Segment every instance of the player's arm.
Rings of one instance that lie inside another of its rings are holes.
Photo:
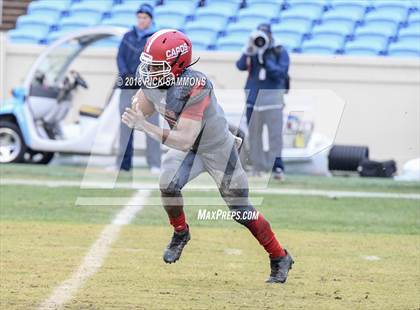
[[[193,145],[201,129],[201,120],[197,120],[181,117],[176,127],[171,130],[161,128],[147,121],[143,113],[139,110],[131,108],[126,108],[126,110],[122,116],[122,120],[127,126],[144,132],[154,139],[170,147],[183,151],[189,150]]]
[[[192,147],[200,132],[202,127],[202,119],[204,111],[208,104],[210,99],[208,97],[193,106],[188,108],[182,113],[176,126],[172,130],[160,128],[160,127],[146,121],[145,115],[149,110],[144,108],[148,106],[147,99],[139,92],[136,96],[136,101],[131,108],[127,108],[125,113],[122,116],[122,120],[127,126],[144,132],[154,139],[168,146],[179,150],[186,151]]]
[[[132,102],[131,106],[136,110],[137,110],[141,111],[143,115],[147,118],[155,112],[154,106],[148,101],[142,89],[139,89],[136,94],[132,97]]]
[[[186,107],[181,114],[178,122],[175,128],[168,132],[167,137],[164,132],[163,143],[171,147],[184,151],[191,149],[195,142],[203,126],[202,122],[203,122],[204,113],[210,103],[210,93],[209,89],[204,89],[204,85],[195,85],[192,89],[188,96]]]
[[[183,151],[188,151],[192,147],[198,136],[201,130],[201,121],[181,117],[179,121],[176,126],[172,130],[167,129],[163,129],[152,124],[147,121],[142,129],[150,136],[155,139],[172,148]]]

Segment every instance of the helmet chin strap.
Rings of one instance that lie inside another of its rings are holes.
[[[188,68],[196,64],[200,59],[200,57],[198,57],[195,61],[185,67],[183,70],[184,71]],[[170,65],[171,67],[177,63],[181,55],[181,52],[179,52],[176,58]]]
[[[180,51],[174,61],[170,64],[171,68],[177,63],[181,55],[181,53]]]
[[[188,68],[196,64],[200,59],[200,57],[198,57],[194,62],[184,68],[183,71],[184,71]],[[161,89],[167,89],[171,87],[173,85],[162,85],[157,88]],[[177,57],[171,65],[171,67],[176,64],[179,59],[180,55],[180,52]]]
[[[199,56],[196,60],[189,65],[184,68],[184,70],[196,64],[196,62],[197,64],[200,59],[200,58]]]

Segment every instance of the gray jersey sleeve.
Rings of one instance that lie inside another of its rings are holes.
[[[212,87],[211,83],[203,73],[196,71],[191,70],[187,70],[178,78],[177,82],[175,96],[184,102],[184,109],[192,106],[193,105],[202,103],[207,97],[209,97],[212,91]]]

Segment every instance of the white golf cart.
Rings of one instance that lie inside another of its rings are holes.
[[[8,99],[0,105],[0,163],[27,162],[48,163],[56,152],[72,154],[89,154],[108,155],[112,154],[119,126],[119,118],[118,101],[120,90],[111,86],[103,92],[108,93],[107,98],[100,108],[88,105],[83,108],[73,108],[81,105],[73,100],[75,95],[82,92],[88,92],[89,85],[80,74],[72,69],[73,64],[81,53],[89,46],[103,42],[109,42],[110,38],[120,39],[128,29],[115,27],[96,27],[71,33],[50,44],[34,63],[26,77],[22,87],[18,87],[13,90],[13,97]],[[75,109],[78,113],[77,117],[73,117],[73,121],[68,121]]]

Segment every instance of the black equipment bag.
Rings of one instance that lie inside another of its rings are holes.
[[[359,167],[358,168],[359,175],[363,177],[385,177],[389,178],[393,176],[396,172],[397,170],[396,166],[396,162],[393,160],[383,161],[383,162],[368,160],[370,159],[366,159],[361,162]]]

